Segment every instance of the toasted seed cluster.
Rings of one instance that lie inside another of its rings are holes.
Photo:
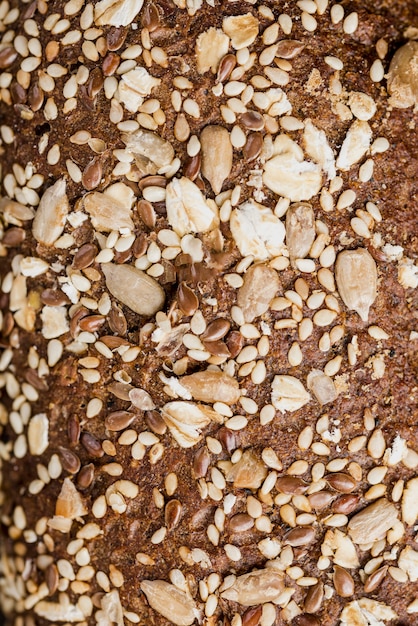
[[[384,0],[215,1],[211,0],[0,1],[0,521],[0,603],[8,625],[147,626],[338,626],[414,625],[418,611],[418,471],[416,322],[418,275],[417,213],[418,147],[416,124],[418,48],[416,0],[394,0],[390,16]]]

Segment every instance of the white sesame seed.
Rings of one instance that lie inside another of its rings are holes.
[[[382,137],[378,137],[372,144],[370,149],[371,151],[372,156],[375,154],[382,153],[389,149],[390,145],[388,140],[386,138]]]
[[[339,196],[336,207],[339,211],[340,210],[347,208],[353,204],[356,198],[356,193],[351,189],[347,189]]]
[[[302,450],[307,450],[311,446],[313,439],[313,431],[311,426],[306,426],[300,433],[298,439],[298,447]]]
[[[342,5],[338,4],[334,4],[331,8],[330,12],[331,20],[333,24],[337,24],[344,19],[344,8]]]
[[[264,362],[260,360],[258,360],[254,368],[251,373],[251,379],[253,383],[257,385],[261,384],[265,380],[267,373],[266,367]]]
[[[303,11],[301,15],[301,21],[302,25],[306,31],[310,32],[314,32],[316,30],[317,26],[317,21],[314,16],[309,13],[305,11]]]
[[[385,340],[389,339],[389,334],[384,331],[381,327],[375,325],[368,327],[368,334],[373,338],[377,340]]]
[[[28,47],[29,51],[33,56],[37,57],[41,57],[42,55],[42,48],[39,39],[32,38],[28,43]]]
[[[366,238],[370,238],[371,234],[369,229],[367,225],[364,221],[364,220],[358,217],[355,217],[350,220],[351,227],[356,234],[361,237]]]
[[[44,107],[44,113],[45,119],[49,121],[54,120],[58,117],[58,110],[57,106],[53,97],[51,97],[47,99],[47,100]],[[54,144],[57,146],[58,154],[60,149],[59,148],[58,144]]]
[[[4,125],[3,124],[0,128],[0,132],[2,140],[7,144],[11,144],[13,143],[15,139],[15,135],[13,130],[11,127]],[[9,194],[13,197],[13,193]]]
[[[375,204],[371,202],[367,202],[366,205],[366,209],[367,211],[377,223],[382,221],[382,216],[379,209],[378,208]]]
[[[317,7],[316,3],[312,0],[298,0],[297,5],[301,11],[305,11],[311,14],[313,14],[317,11]]]
[[[28,57],[23,60],[21,64],[21,69],[25,72],[33,72],[40,64],[41,63],[41,59],[33,56],[34,57]]]
[[[381,60],[380,59],[376,59],[371,66],[370,71],[370,77],[373,82],[380,82],[383,80],[384,76],[384,68]]]
[[[192,117],[196,119],[199,119],[200,115],[200,109],[198,103],[190,98],[186,98],[183,103],[183,108],[186,113]]]
[[[89,61],[96,62],[99,60],[99,53],[94,42],[85,40],[84,41],[82,45],[82,51],[84,55]]]
[[[300,271],[304,273],[313,273],[315,270],[315,264],[314,260],[310,259],[296,259],[295,264],[296,266],[299,270]]]
[[[237,415],[225,421],[225,426],[230,429],[236,431],[244,429],[247,425],[248,421],[246,417],[242,415]]]
[[[86,410],[86,416],[89,418],[95,417],[99,414],[103,407],[103,402],[101,399],[97,398],[93,398],[88,402]]]
[[[311,447],[312,451],[319,456],[329,456],[330,454],[330,448],[325,444],[321,442],[314,442]]]
[[[61,40],[61,45],[65,46],[68,45],[73,45],[79,42],[82,36],[81,32],[77,30],[73,30],[66,33],[66,34]]]
[[[342,362],[342,357],[341,355],[337,355],[337,356],[327,362],[324,368],[324,373],[328,376],[335,376],[338,372],[340,369]]]
[[[317,276],[319,283],[329,291],[334,293],[335,289],[335,285],[334,276],[331,271],[327,268],[322,268],[318,271]]]
[[[280,14],[278,18],[278,22],[280,26],[284,33],[284,34],[288,35],[291,33],[292,29],[292,19],[289,14],[282,13],[284,14]]]
[[[296,117],[289,115],[284,115],[280,120],[280,124],[283,129],[289,131],[293,131],[300,130],[304,128],[304,125],[302,121],[297,119]]]
[[[293,367],[300,365],[303,359],[303,355],[300,347],[298,343],[294,342],[289,350],[287,357],[290,365]]]
[[[152,544],[156,545],[160,543],[164,540],[167,533],[167,529],[166,527],[162,527],[155,531],[152,536],[150,540]]]
[[[239,399],[239,402],[246,413],[253,415],[257,413],[258,411],[258,405],[253,399],[243,396]]]
[[[58,21],[57,21],[53,28],[51,30],[51,34],[55,35],[63,33],[69,28],[71,24],[69,20],[67,19],[62,19]]]
[[[261,425],[265,425],[273,420],[276,414],[276,411],[273,405],[270,404],[264,405],[260,411],[260,421]]]
[[[51,77],[54,78],[58,78],[63,76],[67,74],[68,70],[62,66],[56,63],[51,63],[46,69],[47,74]]]
[[[245,134],[243,130],[238,126],[234,126],[231,132],[230,137],[231,142],[233,146],[234,147],[238,149],[242,148],[245,144],[247,139]]]
[[[272,44],[277,40],[279,32],[279,28],[278,24],[274,23],[273,23],[265,29],[263,33],[262,38],[264,45],[268,46]]]
[[[332,56],[326,56],[324,59],[327,64],[332,68],[335,70],[339,71],[343,69],[344,65],[342,61],[336,57]]]
[[[230,560],[235,562],[240,561],[242,557],[240,549],[238,547],[231,544],[225,544],[224,549],[227,556]]]
[[[357,30],[358,24],[358,13],[356,12],[352,12],[344,19],[343,24],[343,29],[344,33],[348,34],[352,34]]]

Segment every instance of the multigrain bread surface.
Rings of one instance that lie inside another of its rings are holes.
[[[418,546],[416,540],[418,485],[416,288],[418,151],[417,122],[418,11],[416,1],[188,2],[121,0],[16,3],[0,2],[1,228],[1,524],[0,592],[7,625],[24,626],[56,624],[100,625],[315,626],[413,626],[417,612]]]

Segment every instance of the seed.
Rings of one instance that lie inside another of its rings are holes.
[[[346,474],[340,473],[328,474],[330,475],[325,476],[325,480],[329,483],[329,485],[337,491],[344,493],[349,493],[353,491],[357,486],[356,481],[350,476]]]
[[[323,601],[324,595],[324,587],[322,582],[318,582],[318,583],[310,588],[307,593],[305,598],[304,605],[304,610],[309,613],[317,613],[320,609]]]
[[[351,575],[347,570],[340,566],[334,564],[334,569],[333,580],[335,589],[337,594],[342,597],[346,598],[351,597],[354,593],[354,581]]]
[[[167,427],[163,419],[160,414],[156,411],[152,410],[147,410],[145,416],[146,422],[149,428],[154,432],[159,435],[163,435],[166,431]]]
[[[275,270],[265,265],[252,265],[247,271],[244,278],[244,284],[238,291],[238,304],[242,311],[245,322],[251,323],[254,319],[267,311],[271,300],[276,294],[280,286],[279,278]]]
[[[358,13],[356,12],[352,12],[344,19],[343,24],[343,29],[344,33],[348,34],[352,34],[357,30],[358,24]]]
[[[375,485],[374,485],[369,489],[365,492],[364,497],[367,500],[374,500],[381,497],[386,494],[387,486],[383,484],[377,484]]]
[[[100,458],[104,455],[104,451],[102,447],[101,442],[92,434],[88,432],[83,432],[80,437],[80,441],[83,446],[87,452],[91,456],[95,458]]]
[[[227,319],[223,318],[217,318],[208,325],[205,331],[201,334],[201,339],[209,342],[216,341],[225,337],[228,332],[230,328],[230,323]]]
[[[306,545],[312,542],[314,538],[315,534],[315,530],[310,527],[295,527],[285,535],[283,540],[285,544],[289,545],[293,547],[298,547]]]
[[[92,484],[94,477],[94,465],[90,463],[82,468],[78,474],[77,479],[77,486],[81,489],[86,489]]]
[[[299,366],[303,359],[303,355],[300,347],[298,343],[294,342],[291,347],[287,355],[289,363],[292,367]]]
[[[240,513],[233,516],[230,520],[229,525],[231,532],[244,532],[250,529],[254,526],[254,519],[249,515],[245,513]]]
[[[224,549],[227,556],[231,561],[236,562],[240,561],[242,557],[240,549],[238,547],[231,544],[225,544]]]
[[[373,338],[377,340],[384,340],[389,339],[389,336],[381,327],[373,325],[368,328],[368,334]]]
[[[308,32],[312,32],[316,30],[317,26],[317,20],[313,17],[315,16],[311,15],[305,11],[303,11],[301,15],[301,21],[303,26]]]
[[[260,154],[262,149],[263,143],[263,138],[261,133],[252,132],[248,135],[247,140],[243,148],[243,152],[245,159],[249,162],[255,160]]]
[[[377,466],[368,472],[367,477],[367,481],[372,485],[376,485],[382,482],[387,472],[388,468],[383,466]]]
[[[94,189],[100,184],[103,174],[101,162],[95,158],[91,160],[84,170],[82,176],[82,183],[84,188],[89,191]]]
[[[121,410],[112,413],[107,416],[105,420],[105,425],[108,430],[116,432],[123,430],[129,426],[133,423],[137,417],[136,414]]]
[[[246,610],[242,617],[242,626],[257,626],[259,625],[263,610],[262,605],[257,607],[250,608]]]
[[[192,157],[189,157],[185,160],[184,173],[186,177],[193,181],[196,179],[201,169],[201,155],[200,153]]]
[[[392,566],[388,567],[388,572],[393,580],[394,580],[400,583],[406,583],[408,580],[408,575],[405,571],[400,568]]]
[[[367,321],[369,310],[375,300],[377,293],[377,274],[376,263],[370,254],[363,247],[356,250],[347,250],[340,253],[337,258],[335,271],[338,290],[342,299],[348,308],[356,311],[360,316],[363,321]]]
[[[306,492],[309,486],[301,479],[296,477],[288,476],[284,477],[279,477],[276,482],[276,488],[283,493],[293,495],[300,495]]]
[[[240,121],[244,126],[250,130],[255,131],[261,131],[264,127],[264,123],[265,125],[264,119],[261,114],[256,111],[247,111],[240,116]]]
[[[140,315],[151,316],[161,309],[165,299],[165,293],[157,281],[135,267],[126,264],[120,265],[113,263],[104,263],[101,267],[106,279],[106,284],[111,294],[121,302]]]
[[[165,507],[165,523],[169,531],[170,530],[177,526],[180,520],[182,513],[183,508],[181,502],[176,499],[168,501]]]
[[[370,456],[374,459],[378,459],[382,458],[386,448],[386,443],[381,429],[375,429],[372,434],[370,438],[367,446],[367,450]]]
[[[320,510],[328,506],[336,496],[330,492],[322,491],[318,491],[318,492],[308,495],[309,502],[313,509]]]
[[[232,165],[232,146],[229,133],[223,126],[208,125],[202,131],[200,137],[202,156],[202,163],[201,168],[203,176],[208,180],[215,194],[219,194],[222,188],[224,182],[228,177],[231,171]]]
[[[319,619],[315,616],[307,613],[304,613],[299,615],[292,621],[292,625],[297,626],[320,626],[321,623]]]
[[[352,494],[348,494],[338,498],[332,505],[332,509],[334,513],[348,515],[355,510],[360,500],[359,496]]]
[[[208,451],[206,447],[202,447],[195,455],[193,461],[193,468],[194,474],[196,478],[201,478],[205,477],[209,467],[210,461],[210,456]]]
[[[307,203],[294,203],[288,210],[286,216],[286,242],[293,266],[297,259],[304,259],[309,251],[315,238],[314,215],[311,205]]]
[[[178,303],[181,310],[186,316],[191,316],[197,310],[199,305],[199,301],[195,293],[187,286],[185,282],[180,282],[177,292]]]
[[[59,575],[57,567],[54,563],[51,563],[46,570],[45,574],[45,578],[48,589],[49,595],[53,595],[56,591],[58,587],[59,579]]]
[[[237,62],[236,57],[231,54],[226,54],[221,60],[219,64],[217,76],[217,82],[223,82],[228,79],[231,73],[235,67]]]
[[[366,593],[370,593],[374,591],[382,582],[385,577],[388,570],[388,566],[386,565],[374,571],[366,580],[364,584],[364,590]]]
[[[13,47],[9,46],[4,48],[0,52],[0,69],[5,69],[11,66],[14,62],[18,56],[18,52]]]
[[[217,433],[217,437],[225,450],[230,453],[237,447],[236,438],[234,432],[225,427],[221,427]]]
[[[308,469],[309,466],[306,460],[298,460],[293,463],[288,467],[287,472],[290,476],[291,475],[295,476],[304,474]]]
[[[385,73],[384,67],[382,62],[380,59],[376,59],[372,64],[370,68],[370,77],[372,81],[377,83],[382,81],[384,77]]]
[[[79,471],[80,467],[80,460],[76,454],[70,450],[65,448],[61,447],[59,449],[61,458],[61,462],[63,467],[66,471],[70,473],[75,474]]]
[[[352,517],[347,528],[353,541],[358,544],[367,544],[379,540],[386,535],[387,531],[393,527],[398,517],[398,512],[395,506],[385,498],[381,498],[368,506]]]

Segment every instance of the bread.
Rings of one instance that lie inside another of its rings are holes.
[[[214,0],[125,0],[24,2],[0,2],[1,230],[1,523],[0,598],[7,626],[86,625],[327,626],[414,625],[417,618],[418,549],[415,536],[418,513],[417,356],[417,196],[418,14],[416,0],[218,2]]]

